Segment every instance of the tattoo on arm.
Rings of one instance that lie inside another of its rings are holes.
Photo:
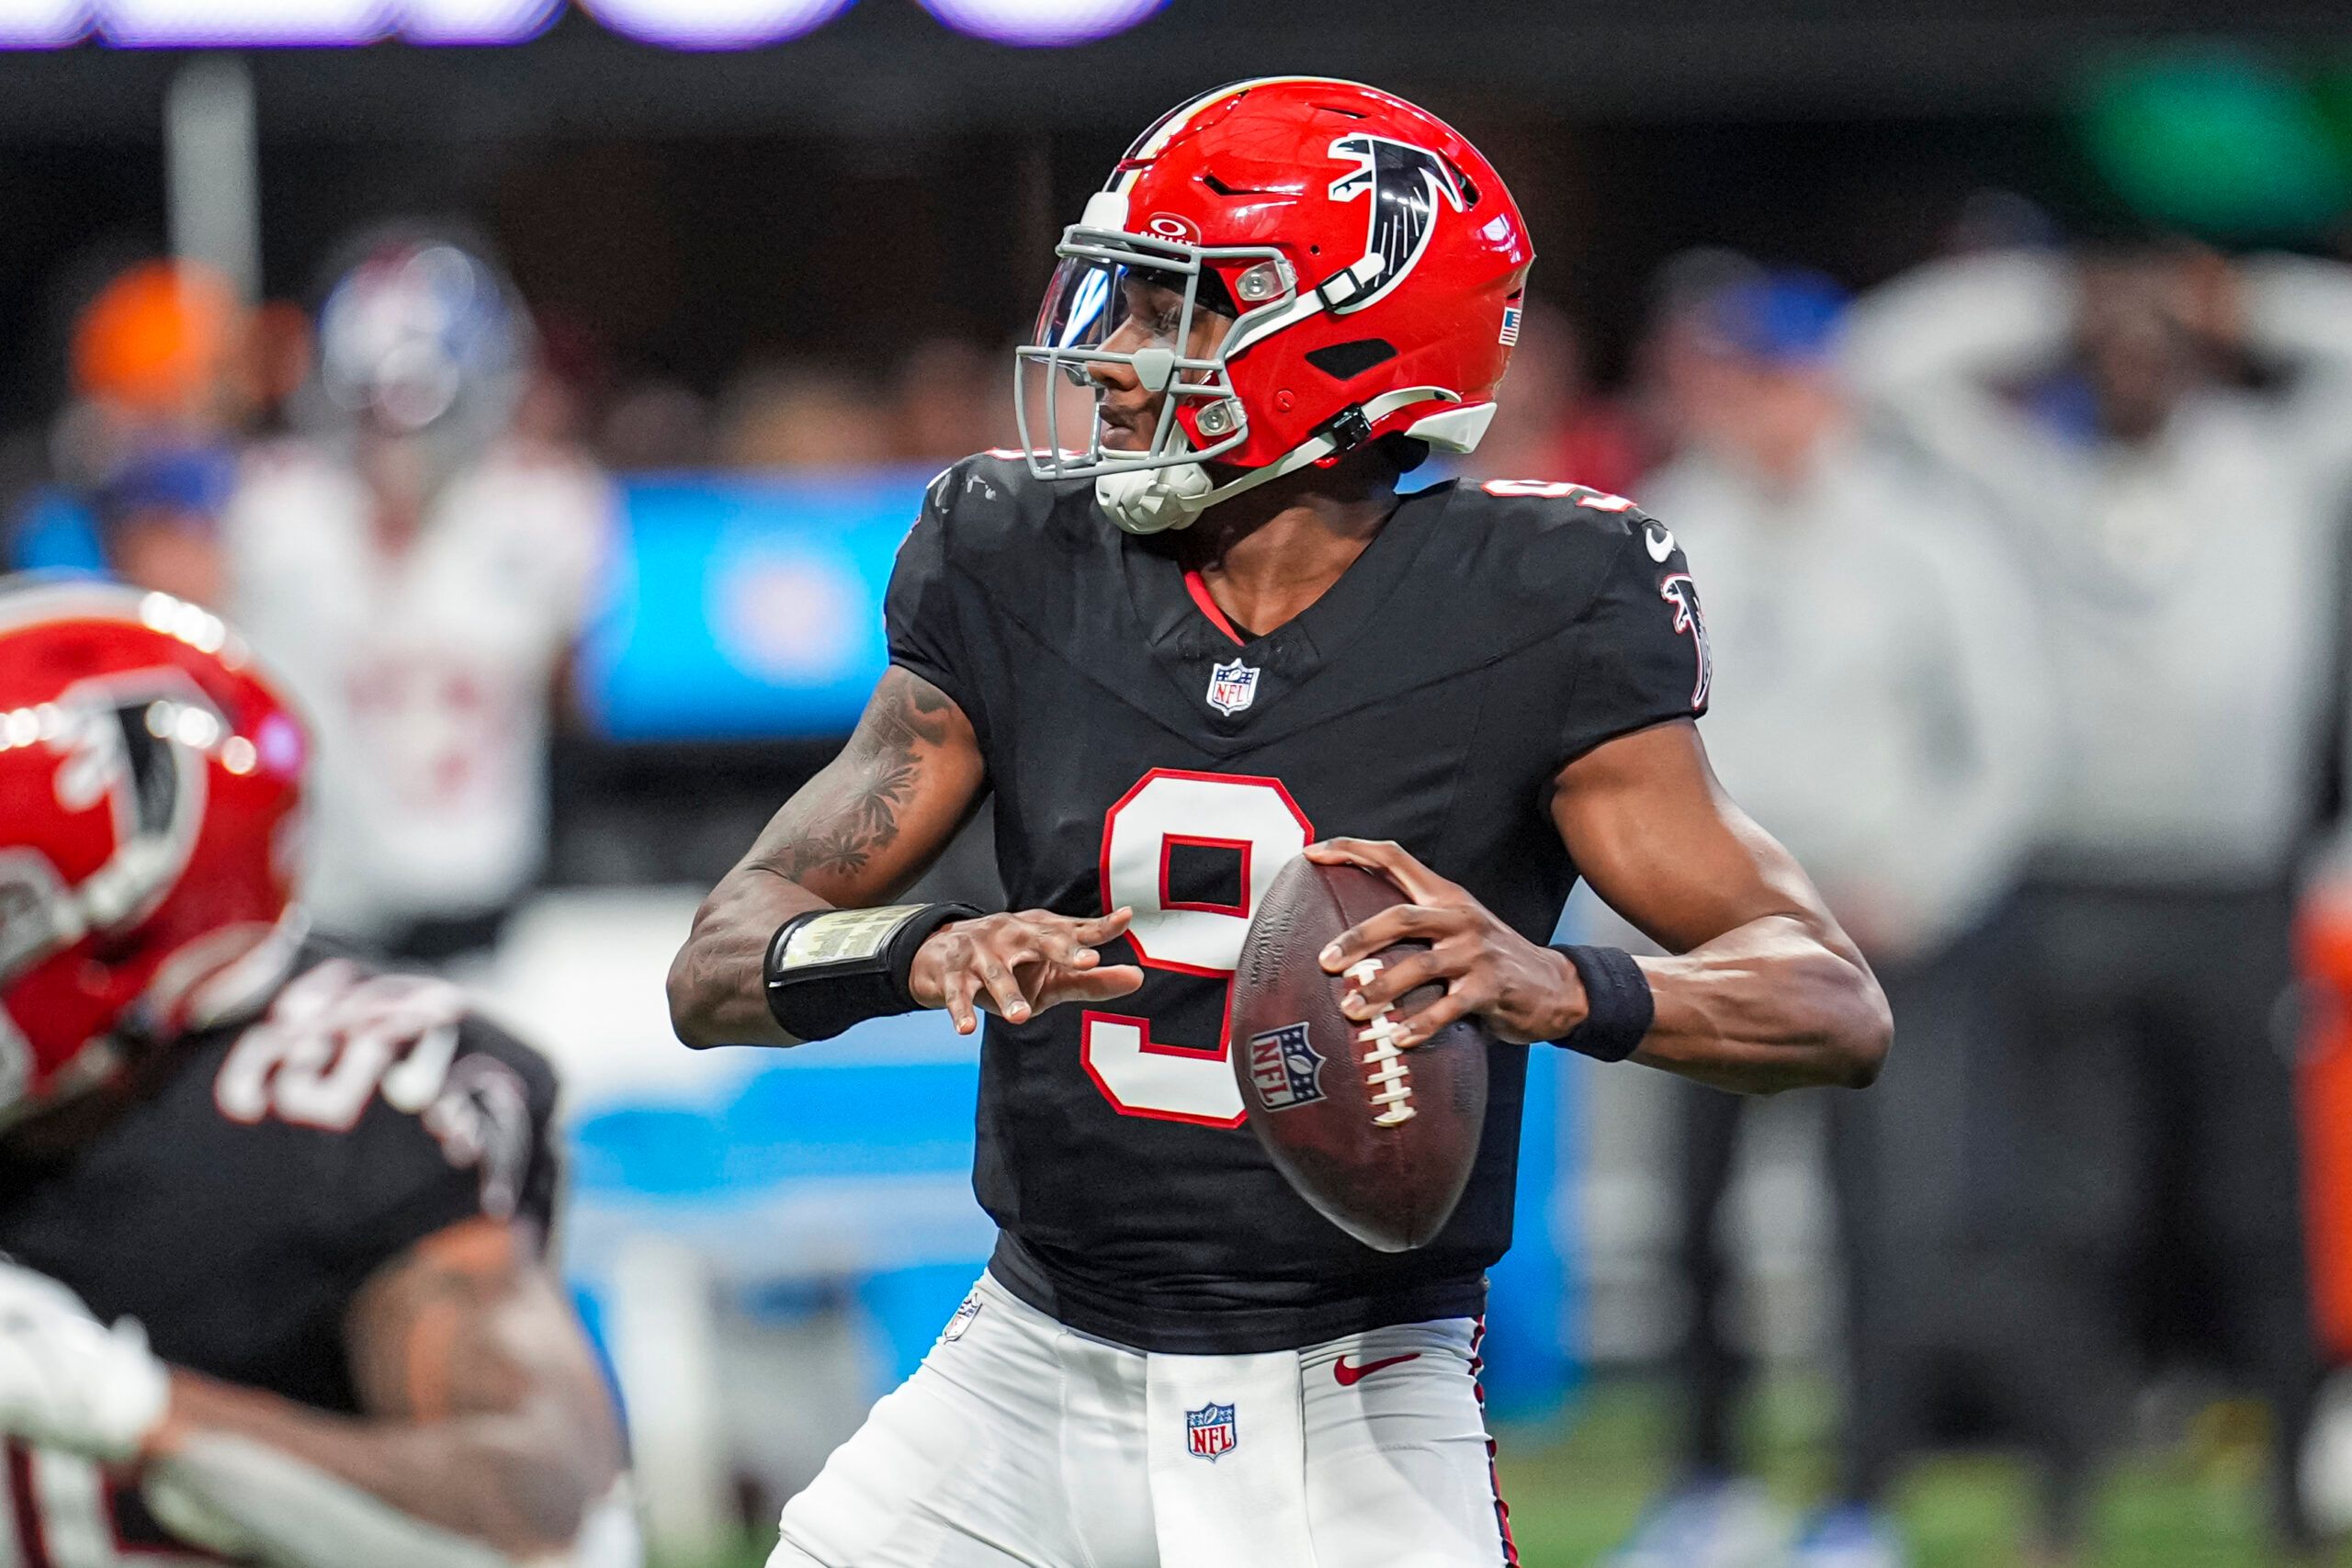
[[[985,761],[969,720],[947,694],[901,666],[887,670],[844,750],[779,808],[746,855],[705,900],[671,969],[668,985],[673,1028],[687,1044],[793,1043],[769,1014],[761,983],[762,959],[770,938],[784,920],[808,908],[883,905],[913,882],[978,808],[987,787]]]
[[[819,872],[846,876],[865,871],[875,855],[896,843],[904,812],[916,795],[926,753],[948,743],[957,713],[951,700],[936,687],[895,666],[885,676],[839,761],[801,811],[792,811],[784,841],[756,856],[754,865],[796,884]]]

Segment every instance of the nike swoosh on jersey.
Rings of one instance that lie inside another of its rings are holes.
[[[1665,563],[1675,548],[1674,537],[1670,531],[1652,523],[1645,531],[1645,547],[1654,562]]]
[[[1341,1387],[1351,1387],[1363,1378],[1385,1369],[1419,1358],[1420,1352],[1412,1352],[1379,1359],[1353,1367],[1344,1356],[1335,1363],[1334,1371],[1337,1381]]]

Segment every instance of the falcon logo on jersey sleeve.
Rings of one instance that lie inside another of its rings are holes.
[[[1333,200],[1344,202],[1369,194],[1370,209],[1366,259],[1351,269],[1357,291],[1330,306],[1335,314],[1361,308],[1384,296],[1408,275],[1428,247],[1441,199],[1459,213],[1476,200],[1476,188],[1453,162],[1425,149],[1367,133],[1341,137],[1330,145],[1332,157],[1356,160],[1362,166],[1332,182],[1328,193]]]
[[[1712,672],[1711,650],[1696,585],[1688,573],[1673,573],[1661,580],[1659,596],[1674,607],[1673,626],[1675,633],[1693,637],[1697,664],[1697,674],[1690,705],[1695,712],[1705,705],[1711,685]]]
[[[1238,1447],[1235,1404],[1211,1403],[1199,1409],[1185,1412],[1189,1451],[1194,1456],[1214,1461]]]

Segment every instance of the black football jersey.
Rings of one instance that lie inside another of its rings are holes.
[[[438,981],[379,973],[350,959],[311,952],[259,1018],[182,1043],[153,1087],[96,1136],[58,1159],[0,1156],[0,1252],[71,1287],[102,1320],[135,1316],[165,1361],[335,1413],[357,1412],[344,1338],[346,1314],[363,1283],[424,1237],[475,1215],[519,1218],[545,1236],[558,1181],[550,1128],[557,1080],[541,1056],[468,1010],[458,991]],[[72,1456],[9,1444],[0,1505],[0,1562],[73,1568],[174,1550],[130,1486]]]
[[[1491,1047],[1489,1111],[1475,1175],[1448,1228],[1423,1249],[1388,1256],[1359,1245],[1295,1196],[1247,1129],[1225,1035],[1229,981],[1255,902],[1304,844],[1339,835],[1396,840],[1533,941],[1547,940],[1577,876],[1546,807],[1561,766],[1612,736],[1704,710],[1709,670],[1698,598],[1669,532],[1621,499],[1567,484],[1442,485],[1408,496],[1347,572],[1300,616],[1261,637],[1235,631],[1165,547],[1116,530],[1083,482],[1040,482],[1016,459],[968,459],[940,475],[898,560],[887,604],[890,658],[954,698],[978,733],[993,792],[999,866],[1009,905],[1083,916],[1131,905],[1134,930],[1104,956],[1145,967],[1140,991],[1096,1008],[1065,1005],[1018,1026],[991,1016],[982,1043],[976,1191],[1002,1233],[991,1266],[1009,1289],[1077,1329],[1155,1352],[1244,1353],[1296,1347],[1378,1325],[1480,1311],[1485,1269],[1508,1247],[1527,1048]]]

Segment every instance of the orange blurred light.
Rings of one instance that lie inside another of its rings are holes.
[[[82,313],[74,327],[72,354],[74,386],[83,396],[116,405],[136,414],[165,418],[203,416],[219,404],[243,329],[243,310],[233,287],[213,270],[194,264],[156,261],[135,265],[112,280]]]

